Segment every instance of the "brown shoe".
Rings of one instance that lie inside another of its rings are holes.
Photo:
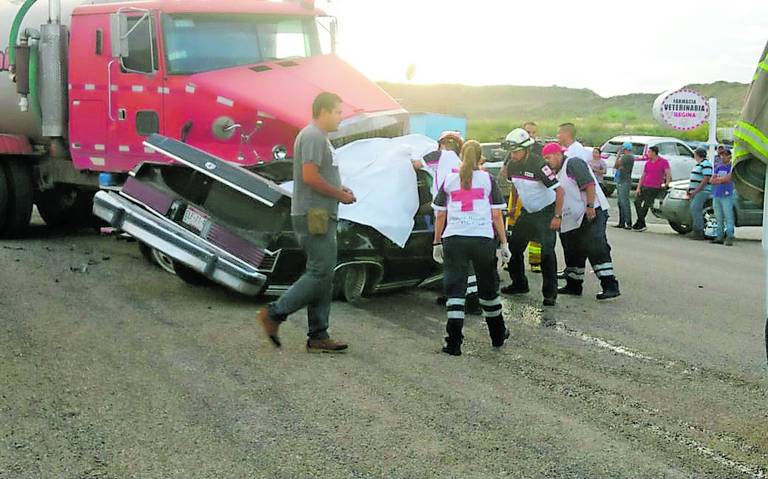
[[[308,339],[306,346],[307,352],[312,353],[339,353],[346,352],[348,345],[345,343],[333,340],[329,338],[320,340]]]
[[[257,315],[257,319],[261,324],[263,328],[265,333],[269,338],[275,347],[280,348],[281,344],[278,334],[280,323],[276,321],[269,317],[268,310],[265,308],[259,311]]]

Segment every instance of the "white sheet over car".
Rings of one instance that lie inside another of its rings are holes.
[[[436,143],[427,137],[419,135],[411,135],[392,139],[379,138],[356,141],[335,151],[343,184],[354,191],[358,201],[351,205],[340,205],[339,214],[340,218],[371,226],[402,248],[405,245],[414,227],[414,216],[419,207],[419,200],[416,175],[411,160],[419,158],[436,148]]]
[[[358,202],[351,205],[339,205],[339,218],[372,227],[399,246],[404,247],[414,227],[414,216],[420,205],[417,187],[417,179],[411,160],[420,159],[429,152],[437,149],[437,142],[423,135],[408,135],[391,139],[381,138],[358,140],[339,149],[335,153],[343,184],[355,193]],[[280,186],[286,190],[292,192],[293,185],[291,181]]]

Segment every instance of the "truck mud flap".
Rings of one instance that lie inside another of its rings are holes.
[[[215,282],[230,289],[245,295],[255,296],[261,293],[267,278],[252,266],[231,255],[207,245],[202,239],[174,223],[139,206],[113,192],[99,191],[94,198],[93,214],[115,227],[124,231],[137,239],[162,252]]]

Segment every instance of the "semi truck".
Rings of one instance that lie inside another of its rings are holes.
[[[320,91],[331,91],[343,97],[344,122],[330,140],[337,147],[360,138],[400,136],[408,131],[408,113],[384,91],[335,55],[337,22],[309,0],[229,0],[221,3],[202,0],[89,1],[59,0],[0,0],[0,39],[8,38],[8,46],[0,54],[0,68],[6,77],[0,80],[0,237],[21,237],[28,226],[34,204],[43,220],[51,226],[78,225],[92,221],[93,195],[102,186],[120,183],[132,169],[145,162],[174,163],[142,143],[154,133],[181,141],[231,163],[246,168],[292,157],[293,142],[299,130],[311,120],[311,102]]]

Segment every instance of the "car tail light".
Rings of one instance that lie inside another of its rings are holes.
[[[261,265],[265,255],[264,251],[260,249],[244,239],[217,224],[213,224],[209,231],[206,239],[213,244],[241,259],[257,268]]]

